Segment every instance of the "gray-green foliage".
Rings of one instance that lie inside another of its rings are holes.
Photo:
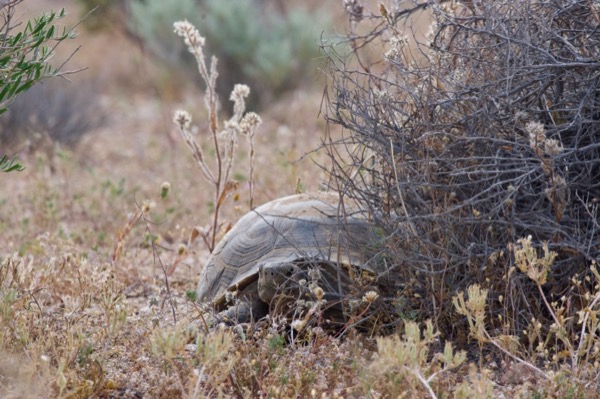
[[[149,49],[171,63],[176,63],[180,60],[185,48],[175,36],[173,32],[173,22],[186,19],[193,23],[198,22],[200,16],[196,0],[174,0],[170,1],[156,0],[134,0],[131,4],[131,11],[130,28],[138,34]]]
[[[310,12],[302,8],[289,6],[289,10],[282,14],[255,0],[205,0],[199,3],[193,0],[181,0],[166,2],[159,0],[135,0],[132,6],[132,22],[145,43],[157,53],[169,60],[179,63],[182,59],[189,60],[188,65],[194,67],[192,56],[183,56],[184,48],[174,43],[171,25],[174,20],[186,19],[196,26],[206,39],[209,53],[218,56],[220,76],[219,92],[226,97],[236,83],[247,83],[260,98],[254,98],[262,103],[287,90],[294,88],[305,79],[316,76],[316,59],[319,55],[318,42],[330,19],[325,12]]]
[[[0,116],[6,112],[11,104],[18,95],[28,90],[36,83],[46,78],[60,75],[60,67],[53,66],[49,62],[57,45],[67,39],[75,37],[72,29],[60,28],[54,23],[66,15],[64,8],[58,13],[52,11],[32,20],[28,21],[24,24],[16,23],[13,19],[15,15],[15,7],[21,0],[0,3]],[[24,168],[16,158],[10,159],[3,155],[0,159],[0,172],[20,171]]]
[[[58,27],[53,23],[66,15],[64,9],[57,13],[53,11],[26,23],[23,30],[14,33],[15,26],[11,24],[11,18],[8,14],[10,6],[0,6],[0,12],[4,20],[0,35],[0,115],[6,111],[16,96],[32,87],[35,83],[49,77],[56,76],[61,72],[48,62],[53,54],[53,50],[58,43],[74,36],[73,31]]]

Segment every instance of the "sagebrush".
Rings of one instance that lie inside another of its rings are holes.
[[[236,83],[246,82],[253,92],[249,101],[253,106],[263,107],[284,93],[316,79],[319,54],[318,42],[329,21],[328,14],[322,9],[309,10],[295,5],[291,6],[284,12],[257,0],[238,0],[226,2],[215,0],[194,1],[190,0],[180,0],[168,3],[157,0],[132,2],[130,26],[151,50],[173,64],[179,64],[183,59],[184,47],[177,43],[173,44],[173,36],[170,28],[173,21],[186,19],[195,25],[207,40],[207,49],[220,60],[220,78],[218,84],[218,92],[223,98],[229,94]],[[189,67],[194,68],[195,64],[184,62]]]

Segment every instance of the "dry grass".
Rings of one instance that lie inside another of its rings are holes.
[[[349,332],[342,340],[326,334],[317,326],[296,335],[286,320],[272,319],[254,326],[241,326],[229,329],[206,329],[204,313],[187,297],[196,287],[197,277],[209,253],[201,244],[187,245],[193,226],[209,224],[214,206],[212,189],[201,177],[170,119],[176,108],[190,109],[202,129],[205,112],[199,92],[172,93],[158,82],[164,72],[152,67],[137,68],[144,56],[120,37],[92,37],[86,58],[91,65],[98,65],[100,49],[113,42],[110,59],[119,59],[118,84],[105,75],[110,87],[102,98],[109,115],[109,124],[83,140],[75,151],[57,150],[50,161],[44,153],[23,155],[26,171],[3,175],[0,197],[0,352],[0,398],[127,398],[268,397],[272,398],[323,397],[438,397],[442,398],[505,397],[596,397],[597,370],[592,363],[580,365],[576,373],[561,362],[542,362],[543,377],[511,357],[475,350],[468,356],[442,343],[432,325],[408,323],[398,336],[375,338]],[[292,94],[261,114],[264,123],[256,135],[255,188],[254,202],[258,204],[299,190],[316,191],[327,177],[315,162],[324,163],[325,155],[317,153],[295,162],[318,145],[326,126],[317,116],[321,93],[316,88]],[[231,196],[223,206],[221,219],[233,222],[249,209],[247,184],[239,184],[238,196]],[[231,175],[245,182],[248,149],[240,140],[239,166]],[[151,93],[163,93],[174,102],[165,103]],[[171,185],[166,196],[161,195],[164,181]],[[133,64],[123,63],[125,53],[136,60]],[[593,341],[589,352],[598,351],[598,344]],[[205,146],[206,155],[211,157],[210,146]]]
[[[51,161],[45,152],[22,155],[27,168],[24,172],[4,175],[0,206],[0,236],[4,245],[1,252],[0,287],[2,315],[0,334],[0,397],[77,397],[121,395],[128,389],[146,397],[174,397],[194,392],[199,355],[188,347],[196,338],[181,329],[200,315],[198,307],[186,299],[186,292],[195,290],[198,273],[208,253],[203,246],[187,247],[187,240],[193,227],[209,219],[213,205],[211,189],[201,178],[170,120],[175,108],[189,108],[201,125],[204,114],[201,92],[179,92],[177,103],[162,103],[161,98],[173,98],[168,85],[160,82],[163,71],[144,63],[143,54],[117,34],[91,37],[82,53],[92,67],[86,73],[97,74],[108,83],[101,100],[110,115],[108,124],[84,139],[75,151],[57,149]],[[299,187],[315,191],[319,186],[321,172],[310,157],[297,163],[297,159],[314,148],[324,127],[317,117],[320,94],[314,91],[297,92],[271,110],[257,139],[256,170],[275,171],[256,176],[256,203],[294,192]],[[248,210],[247,184],[239,185],[240,201],[229,200],[224,206],[223,218],[232,222]],[[163,273],[152,252],[152,239],[164,247],[159,256],[167,268],[171,295],[167,298]],[[149,223],[130,223],[145,201],[150,202]],[[110,75],[105,70],[94,71],[106,57],[118,61]],[[248,173],[244,164],[232,172],[237,179],[245,180]],[[169,182],[171,187],[165,199],[160,196],[162,182]],[[239,155],[242,162],[249,152],[240,142]],[[108,55],[99,51],[114,42]],[[120,257],[113,256],[120,241]],[[269,341],[256,341],[258,357],[259,346]],[[180,247],[184,248],[185,257],[180,256]]]

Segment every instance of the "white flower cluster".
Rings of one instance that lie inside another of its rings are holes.
[[[394,35],[389,39],[390,49],[383,55],[389,60],[393,60],[399,58],[402,54],[402,50],[404,46],[408,44],[409,41],[407,36]]]
[[[543,124],[539,122],[533,121],[526,124],[525,129],[529,135],[529,141],[530,147],[534,149],[540,147],[543,142],[544,142],[545,138],[545,129]]]
[[[178,35],[184,39],[184,42],[192,54],[195,48],[203,47],[205,43],[205,38],[201,36],[198,30],[189,22],[187,20],[183,21],[179,21],[174,23],[174,32]]]
[[[555,139],[546,139],[544,143],[544,150],[547,155],[551,156],[555,156],[561,153],[563,150],[562,144],[557,140]]]
[[[187,111],[181,110],[177,110],[174,115],[173,120],[174,123],[178,125],[181,129],[189,129],[192,120],[191,116]]]
[[[247,85],[241,84],[235,84],[230,96],[230,100],[235,102],[238,101],[242,100],[248,97],[250,93],[250,89]]]
[[[545,154],[549,156],[555,156],[559,154],[563,151],[563,147],[561,143],[556,139],[546,138],[546,134],[545,129],[543,124],[538,122],[530,122],[526,124],[525,129],[529,135],[529,141],[530,147],[534,149],[539,148],[543,148]]]
[[[370,304],[374,302],[378,299],[379,295],[377,292],[373,291],[370,291],[366,292],[362,299],[363,302]]]
[[[247,135],[253,135],[257,127],[262,124],[262,120],[259,115],[254,112],[249,112],[244,115],[239,125],[240,133]]]

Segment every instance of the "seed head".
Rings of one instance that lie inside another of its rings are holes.
[[[191,51],[195,48],[199,47],[203,47],[205,43],[205,38],[201,36],[199,32],[189,21],[185,20],[186,21],[179,21],[174,23],[174,32],[179,36],[184,38],[184,41],[189,50]]]
[[[356,22],[360,22],[363,18],[363,7],[359,2],[358,0],[344,0],[344,5],[346,12],[351,15],[350,16],[351,21]]]
[[[262,124],[262,120],[259,115],[253,112],[249,112],[244,115],[239,125],[240,132],[246,135],[250,135],[253,134],[257,127]]]
[[[185,130],[189,129],[192,120],[191,116],[187,111],[181,110],[177,110],[174,115],[174,116],[173,120],[175,124],[177,124],[180,129]]]
[[[373,291],[369,291],[363,296],[362,301],[369,304],[370,304],[377,300],[379,296],[377,292]]]
[[[302,330],[306,324],[306,322],[307,321],[298,319],[292,321],[291,326],[294,330],[298,332]]]
[[[324,294],[324,292],[322,288],[317,286],[312,291],[312,292],[315,296],[318,299],[316,300],[320,300],[323,298]]]
[[[170,183],[166,181],[162,183],[161,188],[161,192],[160,196],[164,199],[168,195],[170,188]]]
[[[545,129],[543,124],[538,122],[530,122],[526,124],[525,129],[529,135],[529,139],[530,147],[534,149],[541,146],[545,139]]]
[[[233,101],[238,101],[247,97],[248,97],[249,93],[250,93],[250,89],[247,85],[241,84],[235,84],[234,88],[230,96],[230,100]]]
[[[563,150],[562,144],[557,140],[555,139],[546,139],[544,143],[544,150],[546,154],[550,156],[554,156],[560,154]]]
[[[311,282],[316,282],[320,280],[321,276],[320,270],[316,268],[313,268],[308,271],[308,275]]]
[[[143,213],[148,213],[154,206],[155,208],[156,203],[153,201],[148,200],[144,200],[142,203],[141,208]]]

